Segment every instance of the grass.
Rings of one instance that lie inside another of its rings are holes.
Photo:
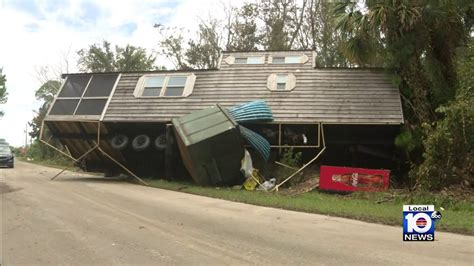
[[[77,167],[74,167],[72,161],[71,162],[67,162],[62,160],[58,161],[59,160],[35,160],[33,159],[29,160],[25,157],[16,156],[15,159],[20,161],[37,164],[40,165],[49,167],[63,169],[67,167],[69,167],[70,169],[74,169]]]
[[[25,157],[16,156],[15,159],[24,162],[31,163],[43,166],[59,169],[63,170],[66,166],[68,171],[84,173],[84,172],[74,165],[72,161],[58,160],[29,160]],[[94,175],[103,175],[102,173],[88,172],[87,173],[87,174]]]
[[[414,194],[401,190],[392,190],[388,192],[372,193],[355,193],[347,195],[332,194],[318,191],[310,192],[295,196],[286,196],[275,193],[270,193],[255,191],[238,190],[230,188],[224,188],[202,187],[191,184],[148,179],[146,181],[150,186],[227,200],[263,206],[342,217],[383,224],[401,226],[402,220],[402,204],[433,204],[436,208],[443,207],[442,218],[437,225],[437,230],[474,235],[474,202],[466,200],[458,200],[430,193],[420,193]]]
[[[356,193],[344,195],[321,192],[316,190],[311,192],[295,196],[287,196],[276,193],[269,193],[258,191],[248,191],[230,188],[201,187],[191,183],[184,183],[153,179],[144,179],[150,186],[164,189],[177,191],[215,198],[256,205],[341,217],[396,226],[401,226],[402,220],[402,204],[433,204],[436,208],[443,207],[441,220],[437,225],[437,230],[470,235],[474,235],[474,204],[473,197],[454,197],[433,193],[411,193],[405,190],[391,190],[387,192],[369,193]],[[64,162],[48,161],[35,161],[28,162],[61,169],[65,167]],[[71,167],[70,171],[75,171],[76,167]],[[22,161],[26,159],[16,157]]]

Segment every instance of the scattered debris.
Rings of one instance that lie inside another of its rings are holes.
[[[248,177],[247,178],[243,185],[243,187],[247,190],[255,190],[258,184],[260,186],[265,180],[261,174],[259,173],[258,169],[254,169],[252,172],[252,174]]]
[[[285,190],[280,191],[280,195],[281,194],[289,196],[294,196],[305,193],[309,192],[319,187],[319,177],[314,177],[306,180],[292,187]]]
[[[266,181],[260,185],[259,186],[257,189],[258,190],[264,191],[268,191],[274,188],[276,184],[276,179],[274,178],[269,179],[271,180]]]
[[[243,181],[240,171],[240,162],[244,154],[243,146],[237,124],[226,112],[221,106],[217,105],[210,108],[194,112],[176,119],[171,119],[176,133],[177,141],[182,160],[186,168],[195,182],[201,185],[236,184]]]
[[[255,190],[258,185],[262,185],[260,184],[266,180],[261,176],[261,175],[257,169],[253,168],[253,165],[252,160],[250,154],[247,150],[245,150],[244,157],[242,160],[241,167],[241,171],[244,175],[246,179],[242,186],[246,189],[250,191]]]
[[[179,118],[171,119],[176,132],[178,145],[183,162],[186,168],[195,182],[201,185],[223,185],[242,184],[243,176],[239,170],[241,165],[241,161],[245,154],[241,137],[245,138],[250,145],[261,155],[264,160],[268,160],[270,153],[270,144],[266,139],[251,130],[237,124],[239,122],[271,121],[273,117],[270,109],[264,101],[255,101],[230,108],[228,110],[218,105],[192,113]],[[245,175],[254,176],[254,172],[250,162],[250,167]]]

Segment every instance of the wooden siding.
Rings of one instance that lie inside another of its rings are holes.
[[[228,107],[254,100],[261,99],[266,100],[273,112],[276,122],[306,123],[316,122],[354,124],[403,124],[403,117],[398,89],[393,86],[382,71],[362,69],[315,69],[292,65],[282,66],[240,66],[204,72],[195,72],[196,78],[193,92],[190,96],[183,98],[135,98],[132,93],[141,74],[123,74],[105,114],[104,121],[149,121],[164,122],[169,121],[173,118],[220,103],[224,106]],[[291,91],[271,91],[266,88],[267,78],[271,73],[293,73],[296,77],[296,88]]]

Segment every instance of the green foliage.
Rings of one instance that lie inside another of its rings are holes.
[[[307,0],[302,3],[307,3],[299,8],[304,10],[302,22],[295,41],[293,44],[292,49],[311,49],[315,51],[315,62],[317,67],[344,67],[348,66],[348,61],[340,50],[339,47],[345,36],[344,36],[342,31],[336,29],[336,20],[333,15],[333,9],[334,3],[330,1]]]
[[[375,66],[383,58],[382,65],[399,76],[399,85],[404,109],[405,127],[395,141],[396,145],[404,150],[413,168],[410,174],[411,180],[416,180],[419,188],[436,189],[463,181],[472,183],[472,155],[469,151],[472,147],[470,137],[466,137],[462,134],[472,134],[472,98],[458,97],[452,102],[457,91],[462,90],[463,85],[458,85],[457,72],[464,71],[456,69],[458,47],[465,45],[470,36],[474,15],[471,3],[467,1],[366,1],[363,9],[358,2],[344,2],[336,5],[335,12],[338,28],[344,32],[348,38],[342,49],[347,58],[358,65]]]
[[[48,162],[57,165],[61,165],[63,166],[72,165],[71,159],[67,158],[48,146],[45,145],[38,140],[35,140],[29,147],[26,154],[26,157],[31,158],[36,161]]]
[[[207,23],[202,22],[199,26],[199,35],[198,40],[191,40],[188,42],[189,48],[185,53],[188,63],[195,68],[202,69],[208,69],[217,68],[219,62],[220,54],[220,40],[221,38],[217,32],[217,21],[212,20]]]
[[[53,101],[55,96],[59,90],[61,85],[60,81],[54,80],[47,80],[35,93],[36,99],[42,101],[43,103],[39,110],[35,111],[36,115],[32,120],[32,121],[28,123],[31,128],[29,134],[32,139],[36,139],[40,137],[39,136],[43,120],[50,106]]]
[[[407,129],[409,128],[403,127],[401,133],[396,137],[395,141],[395,145],[405,151],[409,153],[421,148],[421,138],[420,131],[415,131]]]
[[[245,3],[237,12],[237,14],[233,20],[230,26],[228,39],[229,38],[226,50],[231,51],[250,51],[257,50],[262,43],[260,30],[257,25],[257,22],[259,14],[257,5],[253,3]]]
[[[425,149],[423,156],[424,160],[422,164],[412,172],[412,175],[416,175],[419,187],[425,189],[439,189],[443,187],[455,184],[461,184],[469,186],[474,186],[474,98],[468,99],[459,99],[445,107],[438,108],[437,111],[445,115],[444,119],[437,122],[433,125],[425,125],[425,129],[427,136],[423,142]]]
[[[1,72],[3,72],[3,68],[0,68],[0,104],[4,104],[7,102],[8,98],[7,96],[8,96],[6,85],[6,76]],[[0,117],[2,117],[4,113],[1,109],[0,112]]]
[[[115,52],[111,50],[111,45],[108,41],[103,41],[102,47],[97,44],[90,45],[87,49],[82,49],[77,52],[79,56],[78,63],[80,70],[84,72],[103,72],[126,71],[145,71],[154,69],[154,63],[156,58],[150,54],[149,56],[144,48],[128,45],[124,47],[115,46]]]
[[[280,163],[290,167],[280,166],[275,169],[273,174],[277,180],[277,183],[280,183],[292,174],[302,166],[302,152],[295,152],[293,147],[289,147],[284,149],[280,157]],[[287,186],[292,186],[301,182],[304,177],[302,173],[295,176],[286,183]]]
[[[35,92],[35,96],[37,100],[41,100],[49,104],[53,101],[54,97],[57,93],[58,92],[61,85],[61,82],[57,80],[48,80]]]
[[[183,70],[190,69],[210,69],[217,68],[221,52],[220,46],[222,37],[217,29],[219,24],[217,20],[211,19],[208,21],[201,21],[199,25],[198,38],[189,40],[186,47],[184,40],[182,29],[164,27],[159,24],[155,25],[163,39],[160,43],[161,53],[171,60],[177,69]]]
[[[38,111],[35,111],[36,115],[32,120],[31,122],[28,122],[28,126],[29,125],[31,129],[29,133],[31,139],[36,139],[40,137],[40,134],[42,123],[45,117],[47,112],[49,109],[50,103],[44,102],[42,106],[40,107]]]
[[[40,133],[42,124],[48,110],[53,101],[55,96],[59,90],[61,85],[60,81],[54,80],[48,80],[41,86],[36,90],[35,95],[37,100],[42,101],[42,104],[38,111],[35,111],[36,115],[32,120],[32,121],[28,123],[31,129],[29,133],[28,133],[33,141],[33,142],[28,149],[26,156],[38,161],[45,161],[56,162],[60,164],[68,162],[66,159],[56,151],[45,145],[39,141]],[[55,143],[59,146],[60,146],[60,143]]]
[[[424,162],[417,168],[413,170],[411,174],[417,178],[420,188],[427,189],[437,189],[454,184],[461,184],[468,187],[474,187],[474,73],[474,44],[471,42],[468,48],[461,54],[457,69],[459,79],[456,99],[448,104],[437,109],[437,112],[443,115],[443,118],[435,123],[425,125],[424,129],[426,137],[423,141],[425,148],[423,155]]]
[[[366,11],[362,10],[357,2],[342,2],[336,6],[335,12],[338,22],[337,26],[348,36],[348,40],[342,47],[344,53],[350,60],[358,65],[366,65],[373,66],[383,62],[383,66],[391,69],[400,75],[401,81],[401,87],[406,113],[405,118],[415,125],[420,125],[425,122],[429,124],[438,118],[434,111],[439,105],[444,104],[453,99],[455,90],[456,76],[453,62],[456,55],[456,48],[464,44],[470,33],[470,23],[473,17],[471,5],[464,1],[387,1],[366,1]]]
[[[181,29],[173,27],[167,27],[161,24],[155,24],[161,38],[160,45],[160,52],[172,61],[177,69],[204,69],[215,68],[218,64],[218,59],[222,50],[233,51],[276,50],[303,49],[314,49],[316,53],[316,62],[319,67],[347,66],[348,62],[337,48],[343,37],[341,31],[335,30],[335,21],[332,16],[331,8],[332,4],[326,1],[310,0],[298,1],[266,0],[253,3],[249,2],[237,8],[232,6],[223,10],[226,15],[225,20],[219,20],[212,18],[205,20],[201,19],[196,33],[185,32]],[[186,42],[184,36],[197,36]]]
[[[300,2],[289,0],[291,1],[271,0],[264,0],[256,4],[258,8],[259,18],[263,23],[262,32],[262,43],[265,50],[288,50],[296,47],[298,39],[301,35],[307,7],[309,1],[304,1]]]
[[[170,29],[165,29],[160,26],[162,25],[155,25],[155,28],[158,28],[163,39],[160,43],[161,50],[161,54],[165,56],[172,61],[176,69],[183,70],[189,69],[192,67],[189,67],[185,57],[184,38],[181,30],[174,29],[170,31]]]
[[[301,167],[302,165],[302,153],[300,152],[294,152],[294,148],[290,147],[291,148],[286,148],[284,149],[280,159],[280,162],[286,165],[293,167]]]

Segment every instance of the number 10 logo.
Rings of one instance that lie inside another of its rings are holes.
[[[415,213],[410,213],[404,216],[407,222],[407,233],[414,233],[412,232],[420,233],[424,233],[428,232],[431,228],[433,223],[430,216],[425,213],[421,213],[413,214]]]
[[[434,241],[434,236],[435,224],[434,220],[437,220],[441,218],[441,214],[434,211],[434,205],[403,205],[403,241]]]

